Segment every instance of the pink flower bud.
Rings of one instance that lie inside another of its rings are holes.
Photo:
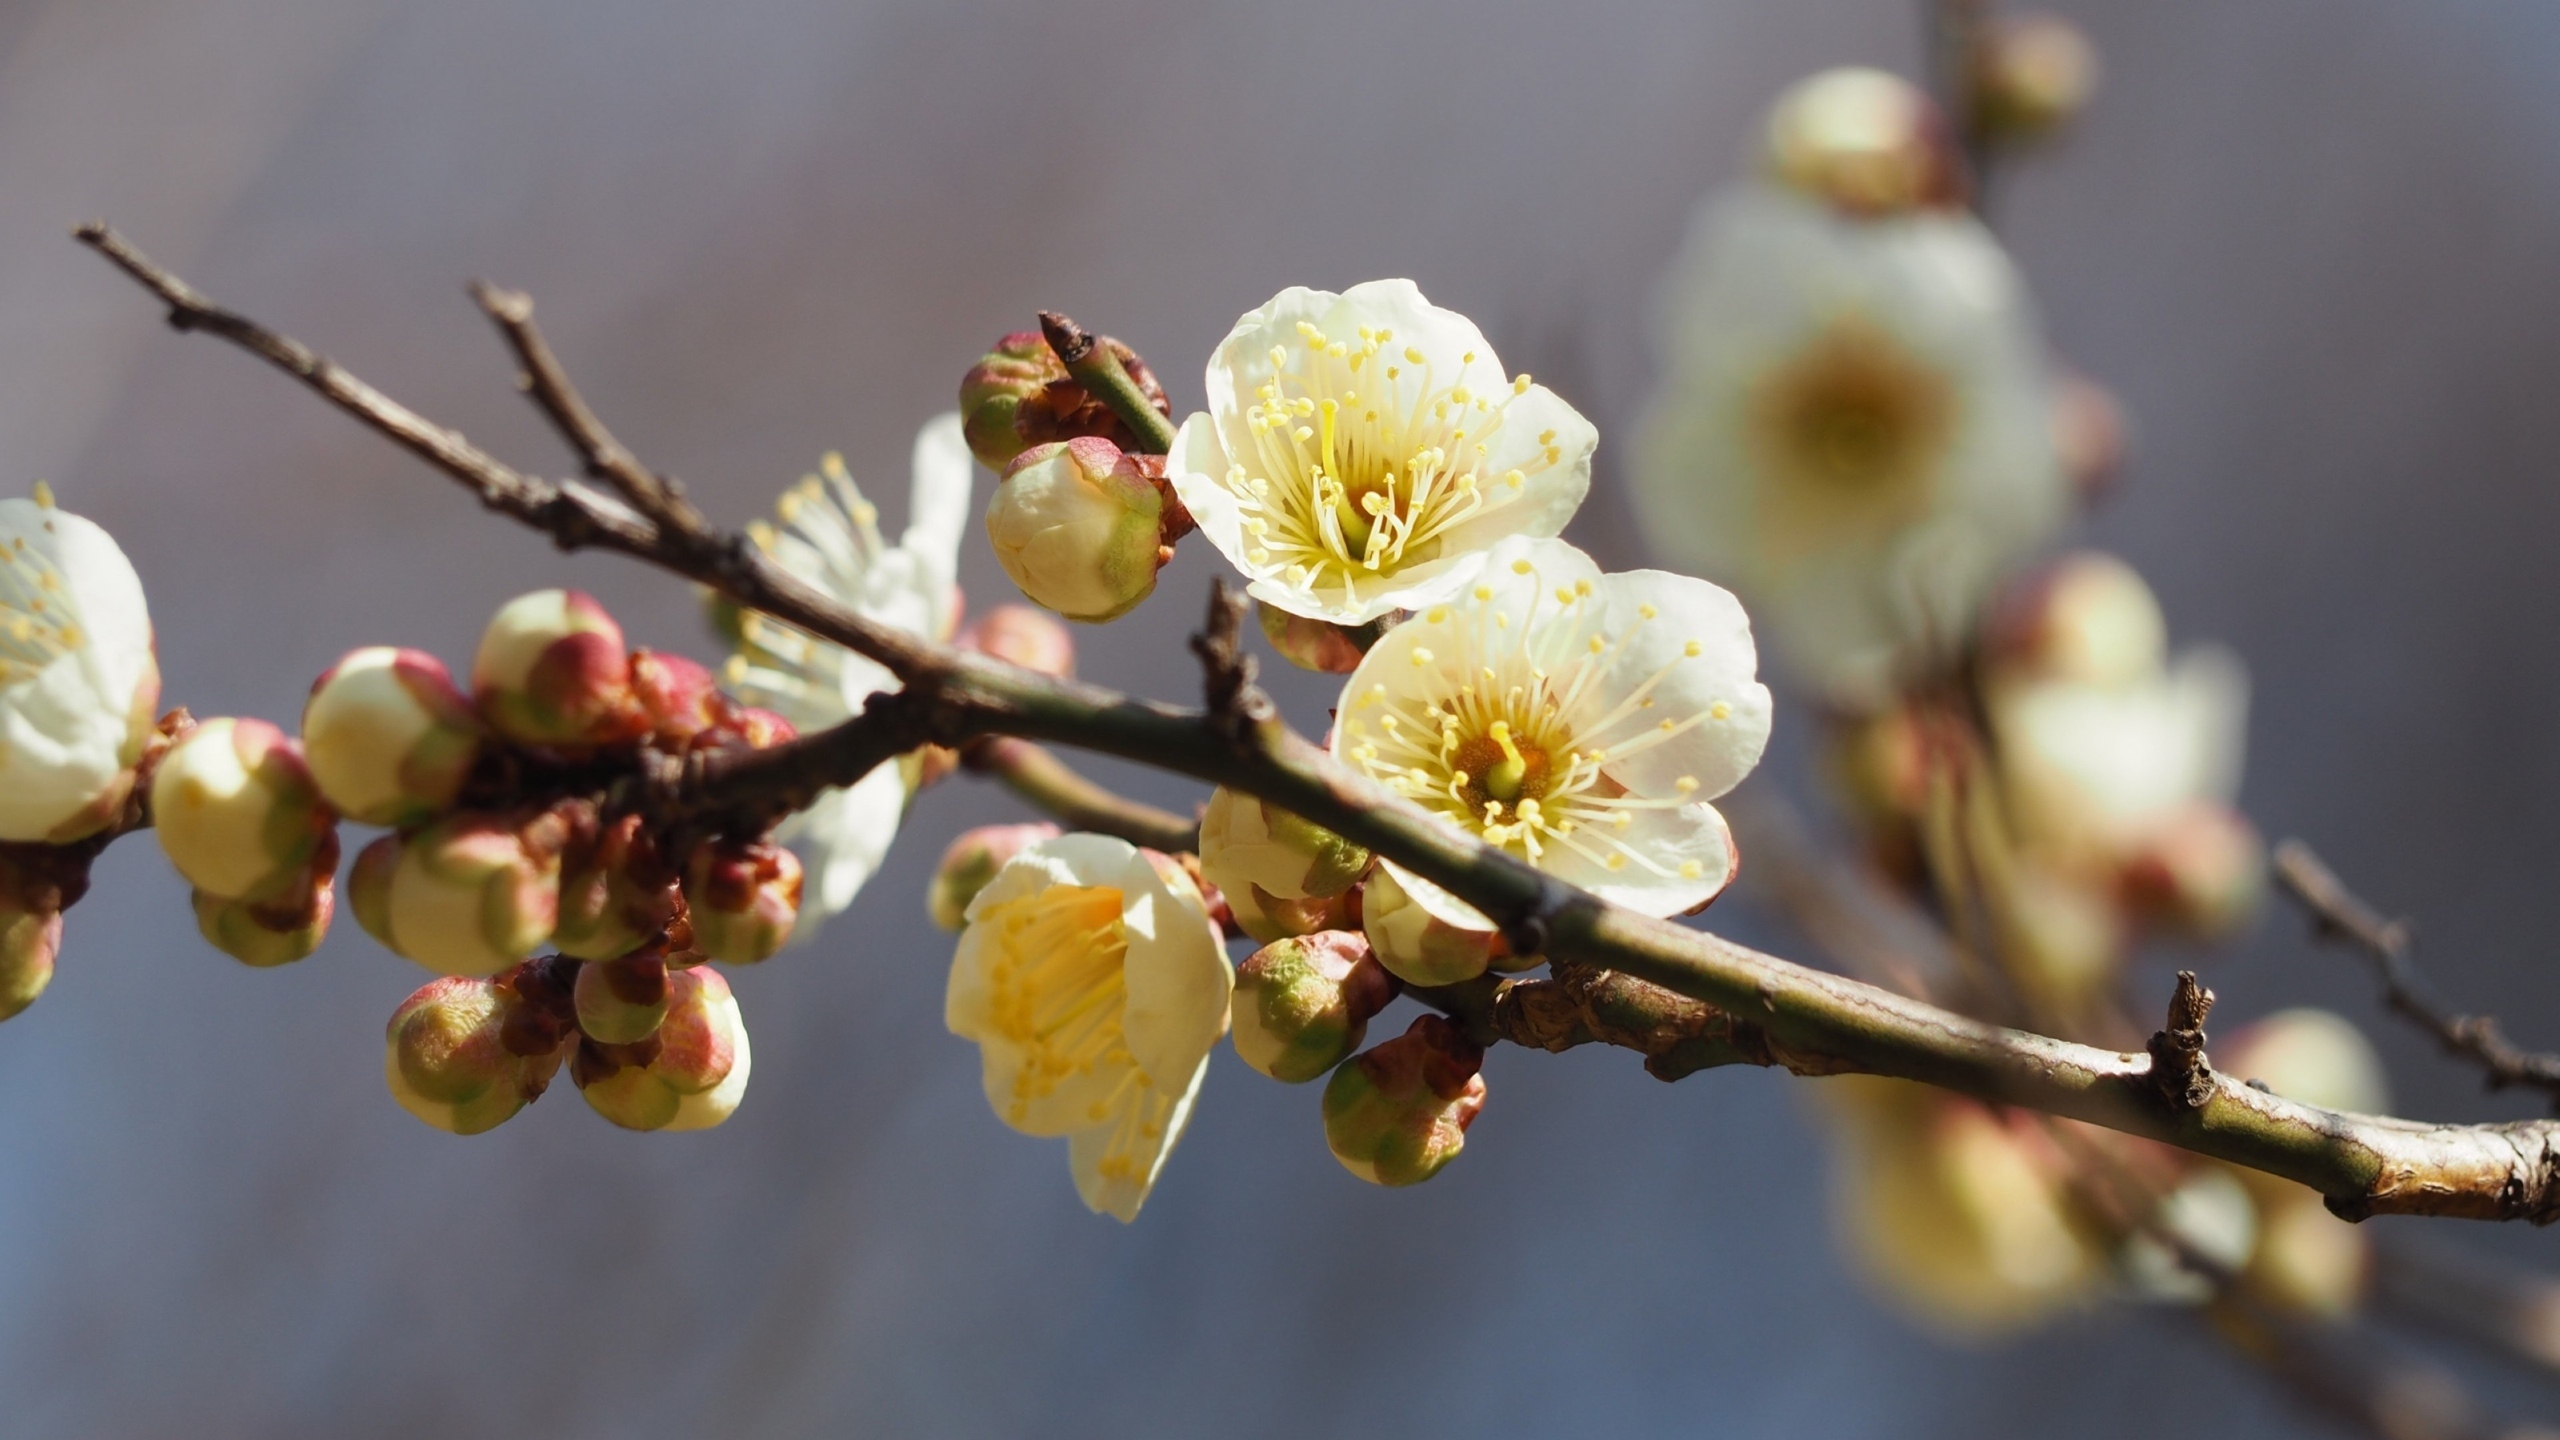
[[[299,745],[270,723],[253,719],[215,718],[202,722],[164,754],[155,772],[151,792],[154,832],[174,865],[198,890],[219,898],[260,897],[297,876],[335,820],[316,788]]]
[[[1374,958],[1364,937],[1356,932],[1329,931],[1268,944],[1238,967],[1232,999],[1232,1038],[1238,1055],[1253,1069],[1282,1082],[1299,1083],[1319,1078],[1360,1046],[1367,1022],[1394,998],[1401,986]]]
[[[633,694],[647,720],[651,735],[662,745],[677,749],[721,724],[730,705],[707,668],[683,656],[640,648],[629,655],[629,675]]]
[[[792,933],[801,897],[802,869],[797,857],[786,848],[766,842],[743,843],[724,841],[702,845],[695,850],[683,885],[691,920],[694,949],[711,959],[728,963],[757,963],[779,950]]]
[[[2183,807],[2151,829],[2124,864],[2123,889],[2128,908],[2135,916],[2180,935],[2207,939],[2233,934],[2252,917],[2265,889],[2264,845],[2251,823],[2230,806],[2215,802],[2199,802]]]
[[[1100,436],[1126,448],[1137,439],[1115,415],[1070,378],[1052,348],[1037,331],[1006,334],[963,378],[958,395],[965,436],[973,454],[991,470],[1001,473],[1025,448],[1080,436]],[[1129,346],[1109,337],[1098,337],[1119,359],[1133,381],[1159,411],[1170,417],[1170,402],[1146,364]]]
[[[197,888],[192,899],[201,934],[218,949],[253,967],[272,967],[305,958],[320,946],[334,915],[335,872],[340,850],[334,830],[327,830],[305,862],[281,883],[249,897],[225,897]]]
[[[351,883],[360,923],[398,953],[442,975],[491,976],[533,953],[553,933],[559,905],[559,837],[549,815],[518,823],[493,815],[466,812],[453,815],[400,842],[384,898],[366,892],[375,881],[362,855]],[[368,918],[378,899],[387,899],[380,912]]]
[[[380,945],[396,951],[391,932],[391,887],[404,844],[398,835],[383,835],[361,849],[347,875],[347,899],[359,926]]]
[[[571,830],[562,857],[559,910],[552,940],[561,953],[586,960],[608,960],[632,952],[657,937],[676,913],[679,899],[673,875],[663,866],[639,815],[625,815],[609,823],[596,820],[592,807],[581,802],[560,808]]]
[[[1368,645],[1382,631],[1374,626],[1348,628],[1323,620],[1297,615],[1257,600],[1257,617],[1263,634],[1274,650],[1296,667],[1322,673],[1346,674],[1356,669]]]
[[[430,982],[404,1001],[387,1025],[386,1078],[395,1099],[415,1116],[436,1128],[463,1135],[481,1133],[504,1121],[541,1094],[558,1065],[557,1050],[534,1054],[518,1053],[528,1027],[517,1023],[526,1004],[509,986],[485,978],[449,977]]]
[[[1099,622],[1113,619],[1135,607],[1153,591],[1158,568],[1169,555],[1161,543],[1166,511],[1162,492],[1134,459],[1107,439],[1084,437],[1027,449],[1004,474],[986,512],[986,528],[1001,565],[1029,599],[1072,620]]]
[[[1357,1177],[1384,1186],[1410,1185],[1429,1179],[1462,1150],[1465,1132],[1483,1108],[1487,1089],[1479,1072],[1484,1052],[1445,1017],[1427,1013],[1417,1018],[1406,1033],[1338,1067],[1322,1098],[1327,1140],[1336,1158]]]
[[[634,739],[647,725],[632,691],[629,660],[619,626],[595,599],[575,590],[544,590],[521,596],[502,607],[484,632],[472,668],[473,693],[483,714],[501,733],[528,744],[574,746],[605,744]]]
[[[574,985],[574,1003],[579,1029],[588,1037],[606,1045],[630,1045],[657,1034],[668,1012],[670,995],[669,972],[663,956],[653,953],[580,965]]]
[[[947,848],[928,887],[927,908],[937,926],[956,932],[964,928],[966,907],[1005,864],[1027,847],[1062,833],[1055,824],[1029,823],[1003,826],[982,826],[963,833]]]
[[[2119,558],[2085,550],[2065,556],[2013,585],[1998,600],[1986,626],[1984,645],[1987,661],[2002,673],[2019,677],[2104,685],[2125,683],[2159,673],[2167,657],[2166,623],[2155,596],[2137,572]]]
[[[1074,642],[1070,632],[1044,612],[1031,606],[1009,603],[994,607],[963,630],[954,641],[960,648],[976,651],[1039,673],[1067,678],[1074,673]]]
[[[1794,85],[1773,105],[1768,122],[1767,166],[1779,183],[1855,216],[1889,215],[1953,201],[1965,188],[1951,130],[1930,96],[1911,83],[1881,70],[1847,66],[1819,73]]]
[[[371,646],[351,652],[316,681],[302,719],[303,744],[309,769],[322,795],[343,814],[364,824],[403,825],[421,822],[450,805],[478,756],[483,733],[477,716],[440,661],[422,651]]]
[[[1441,919],[1409,896],[1391,868],[1382,865],[1371,876],[1362,891],[1362,927],[1379,962],[1405,983],[1422,987],[1460,983],[1482,974],[1507,951],[1498,932],[1466,928]]]
[[[710,1128],[729,1117],[743,1096],[751,1068],[751,1055],[739,1008],[724,979],[706,966],[669,971],[666,1015],[655,1034],[632,1045],[583,1044],[571,1072],[592,1109],[617,1125],[638,1130]]]

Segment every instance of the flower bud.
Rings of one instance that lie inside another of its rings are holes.
[[[156,769],[151,790],[154,832],[174,865],[198,890],[219,898],[261,896],[292,878],[305,864],[334,822],[304,762],[301,746],[266,721],[225,717],[203,721],[165,753]]]
[[[1358,927],[1362,921],[1357,891],[1324,898],[1286,899],[1273,896],[1249,884],[1234,888],[1218,887],[1235,927],[1259,943]]]
[[[973,454],[991,470],[1001,473],[1025,448],[1081,436],[1099,436],[1125,448],[1137,441],[1115,414],[1074,381],[1040,332],[1024,331],[1005,335],[963,378],[958,396],[965,437]],[[1130,378],[1158,411],[1170,417],[1170,401],[1142,359],[1125,344],[1109,337],[1097,338],[1117,356]]]
[[[1928,739],[1919,718],[1909,706],[1897,705],[1866,715],[1845,719],[1827,729],[1824,771],[1857,818],[1871,827],[1913,819],[1926,803],[1930,762]]]
[[[1161,545],[1166,506],[1161,491],[1134,460],[1105,438],[1086,437],[1034,447],[1017,458],[996,488],[985,516],[987,531],[1000,563],[1026,597],[1070,619],[1096,623],[1113,619],[1135,607],[1153,591],[1158,568],[1168,556]]]
[[[1371,857],[1367,850],[1295,815],[1272,806],[1248,794],[1221,787],[1212,794],[1202,818],[1198,851],[1204,876],[1222,891],[1233,892],[1252,886],[1275,900],[1325,899],[1345,895],[1370,871]]]
[[[2064,557],[2022,580],[2001,597],[1988,622],[1985,647],[1990,663],[2004,673],[2028,678],[2098,685],[2123,684],[2159,673],[2166,660],[2166,621],[2150,588],[2130,565],[2111,555],[2084,550]]]
[[[2100,68],[2094,46],[2077,26],[2062,17],[2042,12],[1993,18],[1983,27],[1973,55],[1970,99],[1973,122],[1987,135],[2005,141],[2024,141],[2042,137],[2079,115],[2095,92]]]
[[[1381,866],[1373,872],[1362,891],[1363,929],[1377,959],[1395,976],[1409,985],[1435,986],[1459,983],[1483,974],[1505,950],[1498,932],[1461,927],[1444,921],[1413,900],[1390,868]]]
[[[2110,490],[2129,449],[2128,422],[2123,409],[2110,390],[2067,368],[2055,375],[2053,394],[2054,443],[2076,496],[2084,507],[2095,503]]]
[[[1483,1108],[1487,1089],[1479,1072],[1484,1052],[1445,1017],[1425,1013],[1402,1035],[1337,1067],[1324,1093],[1322,1105],[1328,1144],[1336,1158],[1357,1177],[1383,1186],[1411,1185],[1430,1179],[1463,1148],[1465,1132]]]
[[[498,816],[465,812],[451,816],[399,842],[384,895],[372,888],[380,883],[374,845],[359,860],[350,886],[360,922],[395,952],[443,975],[489,977],[531,954],[553,933],[559,906],[559,839],[547,833],[556,823],[547,814],[520,826]]]
[[[1368,1021],[1394,999],[1400,985],[1374,958],[1365,939],[1356,932],[1329,931],[1300,938],[1284,939],[1265,946],[1238,967],[1232,999],[1232,1037],[1238,1055],[1256,1071],[1283,1082],[1300,1083],[1319,1078],[1360,1046]]]
[[[707,668],[683,656],[645,649],[631,651],[628,663],[631,690],[655,741],[671,748],[680,748],[718,725],[726,715],[729,704]]]
[[[634,738],[645,724],[632,690],[629,661],[620,627],[597,601],[579,591],[552,589],[523,595],[503,606],[485,630],[472,666],[473,692],[483,714],[501,733],[524,743],[573,746],[610,743]]]
[[[978,827],[959,835],[945,851],[928,886],[927,907],[936,925],[954,932],[964,929],[966,907],[1005,864],[1027,847],[1062,833],[1055,824],[1030,823],[1013,825]]]
[[[57,890],[23,883],[15,865],[0,859],[0,1021],[14,1016],[32,1004],[50,983],[64,925]]]
[[[385,948],[398,951],[392,940],[390,900],[392,879],[398,869],[403,843],[398,835],[382,835],[364,847],[358,854],[347,876],[347,899],[360,928]]]
[[[579,1029],[588,1037],[606,1045],[630,1045],[657,1034],[668,1012],[670,995],[669,972],[663,956],[652,953],[580,965],[574,985],[574,1007]]]
[[[600,822],[584,803],[563,808],[571,833],[562,854],[559,909],[552,940],[561,953],[585,960],[608,960],[628,954],[655,938],[674,916],[679,898],[673,876],[660,865],[656,847],[636,813],[609,822]]]
[[[2265,862],[2263,842],[2247,819],[2229,805],[2206,801],[2184,806],[2152,828],[2127,860],[2123,872],[2123,890],[2131,913],[2174,933],[2202,940],[2236,933],[2255,912],[2264,890]]]
[[[714,960],[730,963],[756,963],[777,952],[792,934],[801,898],[803,870],[796,856],[786,848],[766,842],[743,843],[722,840],[696,848],[685,876],[684,894],[691,917],[694,950]]]
[[[486,978],[450,977],[430,982],[402,1003],[387,1026],[386,1078],[395,1099],[412,1114],[434,1127],[465,1136],[495,1127],[542,1093],[557,1065],[556,1051],[526,1056],[510,1046],[510,1024],[524,1003],[507,987]]]
[[[1042,610],[1029,606],[1010,603],[996,606],[967,626],[956,639],[957,647],[982,653],[1042,674],[1069,678],[1074,673],[1074,645],[1071,633]]]
[[[370,646],[350,653],[316,680],[302,719],[302,742],[307,763],[321,794],[342,814],[364,824],[405,825],[423,821],[451,804],[477,757],[483,732],[476,714],[441,662],[423,651]]]
[[[1367,648],[1383,630],[1376,624],[1349,629],[1323,620],[1297,615],[1262,601],[1257,601],[1257,618],[1265,638],[1279,655],[1299,668],[1324,673],[1346,674],[1356,669]]]
[[[2388,1094],[2381,1060],[2360,1030],[2345,1018],[2321,1009],[2305,1007],[2280,1011],[2247,1025],[2212,1047],[2213,1066],[2299,1103],[2349,1113],[2383,1114],[2388,1108]]]
[[[706,966],[669,971],[666,1015],[655,1034],[634,1045],[582,1044],[571,1072],[592,1109],[619,1126],[639,1130],[710,1128],[724,1121],[742,1099],[751,1068],[751,1055],[739,1008],[724,979]]]
[[[1822,72],[1792,86],[1773,106],[1767,125],[1767,168],[1779,183],[1856,216],[1883,216],[1947,202],[1961,193],[1960,167],[1945,119],[1927,95],[1909,82],[1880,70],[1846,66]]]
[[[192,899],[201,935],[217,948],[248,965],[265,968],[300,960],[318,949],[334,916],[336,867],[340,851],[334,830],[326,830],[309,858],[282,882],[248,897],[225,897],[197,888]]]

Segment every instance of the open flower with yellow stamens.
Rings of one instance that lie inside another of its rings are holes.
[[[64,843],[92,834],[111,821],[131,790],[134,766],[151,734],[159,692],[159,676],[143,588],[131,564],[104,528],[57,508],[48,487],[38,484],[32,498],[0,499],[0,840]]]
[[[1932,209],[1856,219],[1766,182],[1746,184],[1702,207],[1666,285],[1659,343],[1666,372],[1638,435],[1634,492],[1651,541],[1675,562],[1736,586],[1774,630],[1790,661],[1837,700],[1874,703],[1915,665],[1955,654],[1987,589],[2065,517],[2071,492],[2056,440],[2054,384],[2023,281],[1990,232],[1967,213]]]
[[[821,471],[787,490],[776,506],[780,526],[750,526],[755,543],[791,573],[872,620],[938,640],[949,638],[958,610],[956,554],[969,517],[973,464],[956,415],[941,415],[922,428],[914,444],[908,528],[894,548],[879,533],[876,509],[864,498],[839,455],[827,455]],[[860,714],[871,694],[899,689],[895,676],[876,662],[758,614],[739,616],[737,648],[722,677],[730,689],[751,704],[775,711],[806,734]],[[831,790],[776,832],[803,855],[809,884],[797,933],[804,942],[824,918],[845,909],[881,863],[900,823],[910,790],[899,766],[881,766],[851,787]]]
[[[1233,978],[1220,933],[1191,883],[1124,841],[1088,833],[1044,840],[1018,853],[970,903],[949,982],[945,1019],[952,1032],[980,1044],[987,1097],[1000,1120],[1029,1135],[1068,1138],[1073,1176],[1087,1206],[1126,1222],[1134,1219],[1188,1119],[1210,1052],[1228,1027]]]
[[[1526,376],[1510,377],[1472,321],[1429,304],[1409,279],[1366,282],[1340,294],[1293,287],[1240,319],[1206,370],[1209,409],[1184,421],[1167,462],[1170,482],[1206,537],[1250,580],[1253,596],[1289,613],[1351,626],[1448,597],[1461,589],[1492,545],[1507,535],[1558,535],[1587,494],[1596,429],[1570,405]]]
[[[1692,909],[1717,895],[1734,872],[1729,830],[1710,802],[1754,768],[1770,733],[1771,697],[1758,680],[1749,620],[1731,594],[1705,581],[1651,570],[1604,575],[1586,555],[1560,540],[1514,539],[1497,546],[1469,588],[1387,633],[1351,675],[1340,702],[1333,753],[1457,827],[1609,900],[1661,917]],[[1387,860],[1399,889],[1441,920],[1464,928],[1491,929],[1479,911]]]

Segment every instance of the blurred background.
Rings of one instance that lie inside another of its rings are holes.
[[[1134,343],[1187,408],[1231,319],[1281,287],[1409,274],[1601,424],[1600,478],[1572,536],[1614,567],[1642,561],[1613,461],[1649,383],[1647,300],[1696,196],[1741,166],[1762,108],[1791,79],[1838,62],[1917,70],[1918,7],[1906,0],[1529,5],[808,0],[13,0],[0,6],[0,491],[43,480],[120,537],[150,586],[171,703],[291,721],[312,675],[355,644],[415,643],[460,662],[497,603],[564,580],[598,593],[642,643],[714,655],[686,587],[613,559],[565,560],[243,356],[167,332],[142,297],[66,237],[74,221],[105,216],[158,258],[529,468],[566,469],[461,285],[475,275],[527,289],[590,397],[632,444],[736,523],[835,447],[895,516],[910,438],[986,342],[1050,305]],[[110,851],[44,1001],[0,1034],[0,1387],[13,1436],[1465,1434],[2258,1435],[2327,1433],[2184,1316],[2116,1309],[1992,1349],[1949,1348],[1878,1309],[1834,1253],[1803,1081],[1714,1071],[1666,1089],[1621,1052],[1493,1056],[1492,1101],[1463,1161],[1421,1192],[1371,1190],[1327,1158],[1313,1096],[1216,1060],[1193,1129],[1134,1228],[1085,1213],[1055,1144],[1018,1137],[986,1113],[974,1050],[941,1029],[947,940],[919,900],[935,854],[958,827],[1017,814],[1001,794],[958,780],[924,795],[887,870],[820,942],[736,978],[758,1053],[753,1094],[719,1131],[642,1137],[599,1123],[570,1092],[470,1141],[428,1130],[383,1093],[379,1025],[422,976],[348,927],[299,966],[254,973],[206,948],[156,847]],[[2153,579],[2178,637],[2234,643],[2257,677],[2246,804],[2270,835],[2306,835],[2381,905],[2420,917],[2434,974],[2531,1043],[2560,1043],[2549,877],[2560,858],[2560,490],[2548,478],[2560,326],[2560,12],[2530,4],[2282,0],[2078,0],[2108,70],[2100,103],[2068,140],[2004,179],[1997,210],[2065,354],[2124,398],[2137,426],[2131,472],[2089,531]],[[2309,1000],[2370,1022],[2408,1114],[2456,1120],[2526,1114],[2376,1017],[2362,976],[2279,907],[2206,970],[2233,1019]],[[1195,544],[1136,618],[1081,637],[1089,677],[1187,699],[1180,649],[1215,558]],[[2446,1226],[2431,1233],[2484,1254],[2560,1267],[2548,1235]],[[1755,944],[1799,945],[1752,901],[1749,873],[1716,922]],[[1800,706],[1757,785],[1805,790]],[[2483,1394],[2549,1414],[2552,1392],[2481,1370]],[[1327,687],[1290,675],[1281,696],[1302,724],[1320,724]],[[981,544],[963,571],[980,604],[1011,593]],[[1185,786],[1114,770],[1131,791],[1187,808]]]

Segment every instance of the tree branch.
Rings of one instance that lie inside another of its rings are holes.
[[[275,365],[464,484],[492,508],[551,534],[558,544],[618,549],[887,665],[907,686],[839,729],[661,778],[678,803],[713,810],[749,795],[762,806],[856,780],[887,753],[928,740],[953,747],[999,733],[1079,746],[1250,793],[1358,842],[1466,899],[1502,927],[1516,953],[1625,973],[1722,1011],[1738,1059],[1812,1075],[1860,1072],[1899,1077],[2152,1138],[2316,1188],[2339,1214],[2419,1213],[2546,1222],[2560,1215],[2560,1124],[2438,1125],[2318,1111],[2206,1071],[2191,1108],[2163,1101],[2150,1059],[1996,1026],[1606,904],[1456,831],[1288,731],[1242,673],[1220,713],[1163,706],[964,653],[867,620],[794,578],[735,535],[683,536],[598,489],[522,476],[296,343],[211,303],[98,225],[78,233],[169,306],[173,325],[212,332]],[[1214,696],[1241,668],[1220,673],[1225,624],[1203,637]]]
[[[1008,736],[991,736],[972,743],[962,753],[962,767],[998,780],[1009,790],[1072,829],[1113,835],[1139,845],[1167,852],[1195,850],[1198,844],[1198,825],[1173,814],[1111,792],[1075,771],[1043,746]]]
[[[2488,1090],[2523,1087],[2541,1090],[2560,1108],[2560,1056],[2524,1050],[2507,1039],[2495,1017],[2457,1013],[2434,999],[2412,958],[2413,936],[2406,923],[2385,919],[2350,890],[2304,842],[2291,838],[2276,846],[2272,868],[2283,887],[2309,913],[2319,938],[2346,941],[2372,958],[2389,1008],[2434,1036],[2448,1053],[2467,1059],[2482,1069]]]

